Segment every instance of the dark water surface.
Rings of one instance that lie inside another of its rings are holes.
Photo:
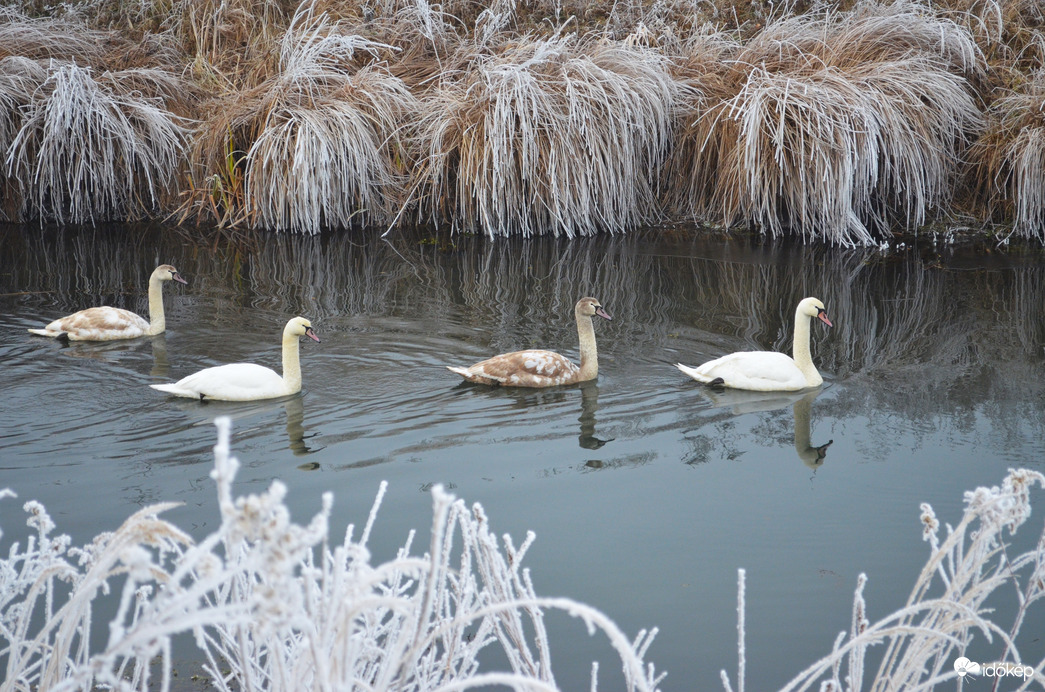
[[[333,535],[365,521],[381,479],[391,483],[370,542],[378,561],[392,558],[412,527],[427,532],[431,517],[430,487],[437,483],[485,506],[497,534],[538,533],[527,559],[540,595],[572,597],[603,610],[632,637],[640,628],[660,628],[648,658],[669,673],[664,690],[720,689],[718,670],[736,668],[736,573],[747,569],[748,687],[757,690],[779,686],[829,649],[838,631],[848,630],[856,576],[867,572],[869,616],[874,621],[902,605],[929,551],[922,539],[918,504],[931,502],[942,522],[958,523],[964,489],[998,484],[1010,466],[1045,470],[1045,265],[1040,250],[995,252],[843,250],[699,235],[687,229],[575,241],[396,238],[268,236],[249,249],[192,240],[174,229],[0,230],[0,373],[3,383],[0,486],[17,490],[20,499],[0,502],[1,550],[25,533],[22,501],[38,498],[78,544],[115,527],[142,505],[173,499],[186,504],[164,516],[199,538],[219,524],[211,471],[215,415],[234,416],[233,449],[242,462],[238,492],[258,492],[278,477],[287,484],[294,518],[303,524],[319,509],[322,492],[334,491]],[[823,299],[836,328],[813,324],[813,355],[826,380],[822,390],[804,396],[716,398],[674,369],[739,349],[789,349],[795,304],[809,294]],[[578,357],[572,306],[582,294],[598,297],[615,319],[596,322],[601,374],[596,383],[543,391],[504,390],[464,384],[443,366],[466,365],[503,351],[542,346]],[[210,404],[174,399],[148,388],[215,364],[248,360],[279,369],[279,339],[284,322],[297,313],[310,318],[323,343],[302,342],[303,396],[259,404]],[[173,263],[191,284],[165,287],[168,332],[129,342],[63,345],[25,331],[89,305],[112,304],[145,313],[147,276],[163,262]],[[602,690],[617,689],[618,668],[603,638],[590,638],[577,620],[552,615],[553,662],[562,689],[586,689],[591,659],[601,659]],[[1028,546],[1040,535],[1045,498],[1038,492],[1036,513],[1020,535]],[[978,641],[969,657],[994,661],[1002,644]],[[1024,659],[1042,660],[1045,640],[1036,634],[1023,644]],[[1040,613],[1023,632],[1045,632]],[[834,441],[822,458],[808,448]]]

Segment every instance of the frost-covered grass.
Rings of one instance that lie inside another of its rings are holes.
[[[367,543],[385,490],[383,484],[362,531],[349,526],[342,541],[333,540],[328,522],[333,496],[324,494],[322,510],[305,526],[294,524],[284,503],[286,488],[277,480],[262,494],[235,497],[232,486],[240,463],[228,452],[230,421],[219,418],[214,472],[221,516],[220,528],[198,542],[159,516],[176,503],[155,504],[132,515],[115,532],[98,535],[91,544],[74,548],[37,501],[24,504],[32,534],[23,545],[14,543],[0,562],[0,692],[95,689],[103,685],[118,690],[168,689],[172,680],[171,643],[175,635],[192,634],[213,688],[225,691],[328,689],[460,690],[493,685],[528,691],[557,690],[543,614],[558,609],[584,621],[591,635],[604,636],[620,658],[625,690],[657,690],[664,677],[645,658],[657,629],[628,638],[604,613],[570,599],[539,597],[522,562],[535,537],[531,532],[518,547],[507,534],[499,541],[483,508],[433,490],[433,522],[423,554],[416,554],[412,531],[395,559],[373,565]],[[904,607],[872,623],[862,592],[868,577],[859,575],[849,631],[839,633],[831,652],[802,671],[781,690],[928,690],[958,677],[952,665],[978,635],[1003,646],[998,660],[1035,669],[1018,689],[1033,689],[1045,681],[1045,660],[1028,660],[1017,644],[1026,615],[1045,595],[1045,531],[1035,547],[1021,554],[1010,554],[1009,539],[1031,514],[1030,493],[1045,480],[1038,471],[1012,470],[999,486],[966,492],[964,517],[941,537],[941,524],[929,504],[920,508],[929,557]],[[740,570],[738,668],[734,682],[722,671],[725,689],[745,689],[745,573]],[[118,604],[104,644],[89,642],[95,608],[103,598]],[[1015,598],[1014,620],[1003,624],[991,619],[998,598]],[[486,670],[486,648],[499,650],[506,670]],[[0,500],[10,502],[15,493],[3,489]],[[592,690],[597,688],[598,667],[593,665]]]
[[[986,210],[1005,211],[1013,220],[1012,233],[1045,242],[1045,69],[1039,69],[1030,79],[994,102],[988,114],[988,129],[972,150],[971,157],[976,162],[980,188],[987,203]]]
[[[656,217],[655,177],[667,150],[679,87],[669,74],[665,57],[647,49],[612,43],[581,45],[567,36],[527,42],[493,54],[480,53],[459,77],[445,77],[427,100],[419,129],[422,161],[416,185],[422,189],[422,218],[468,231],[497,235],[563,234],[569,237],[627,230]]]
[[[7,9],[0,11],[0,178],[7,189],[7,216],[14,221],[34,219],[76,224],[139,218],[161,212],[172,189],[179,183],[178,173],[183,164],[187,137],[186,120],[174,113],[173,104],[186,90],[179,77],[159,66],[132,65],[126,54],[110,50],[107,57],[101,46],[115,37],[64,22],[51,25]]]
[[[702,40],[690,48],[698,54],[689,62],[703,66],[696,74],[682,73],[699,95],[675,153],[670,182],[681,206],[699,220],[730,225],[751,224],[776,237],[791,232],[843,245],[866,245],[891,227],[919,228],[947,207],[958,177],[960,158],[982,119],[968,80],[981,69],[981,58],[971,37],[952,22],[923,14],[918,6],[901,2],[888,6],[868,6],[859,11],[787,18],[769,25],[747,43],[723,48],[721,41]],[[711,46],[714,63],[701,58]]]
[[[212,208],[223,224],[245,223],[251,227],[317,233],[322,227],[335,228],[387,222],[393,213],[404,166],[400,127],[415,108],[415,100],[403,83],[375,60],[388,47],[347,32],[305,3],[280,42],[277,72],[256,87],[228,95],[200,128],[194,155],[197,172],[197,195],[190,199],[187,211],[208,213]]]
[[[283,500],[287,488],[277,481],[263,494],[235,498],[232,486],[239,464],[229,453],[229,420],[219,419],[214,472],[221,515],[221,527],[198,543],[158,515],[176,505],[161,503],[136,512],[114,532],[99,535],[90,545],[72,548],[68,536],[52,535],[55,525],[39,502],[25,504],[35,534],[0,561],[0,660],[4,665],[0,691],[113,689],[124,690],[168,689],[171,681],[171,639],[178,634],[191,632],[216,690],[462,690],[491,684],[536,691],[557,689],[544,622],[545,610],[562,610],[584,621],[590,634],[602,634],[620,656],[626,690],[656,690],[662,677],[643,659],[657,631],[642,631],[630,639],[602,613],[573,600],[538,596],[522,560],[535,537],[530,533],[518,547],[508,535],[498,540],[481,505],[470,506],[434,489],[433,526],[423,555],[413,555],[413,531],[394,560],[372,565],[367,543],[384,491],[383,485],[362,532],[350,526],[340,542],[330,536],[328,522],[333,496],[325,494],[322,509],[306,527],[292,523]],[[111,595],[119,604],[103,647],[88,645],[96,601]],[[502,651],[507,670],[485,671],[479,657],[488,646]]]
[[[1044,241],[1041,127],[1012,125],[1040,119],[1040,80],[1045,12],[1034,0],[850,1],[632,0],[602,4],[571,1],[287,0],[71,0],[61,3],[15,0],[0,9],[0,200],[11,219],[66,223],[179,213],[203,223],[297,233],[364,225],[386,228],[421,223],[490,235],[584,235],[620,232],[661,219],[753,228],[770,235],[790,234],[840,245],[875,244],[897,230],[912,231],[970,209],[1020,236]],[[26,81],[26,61],[32,61],[49,76]],[[187,139],[174,113],[197,124]],[[47,119],[69,123],[66,129],[45,129]]]
[[[850,630],[840,632],[830,653],[806,668],[781,688],[781,692],[817,689],[826,692],[869,689],[877,692],[930,690],[959,678],[953,662],[964,655],[975,634],[1003,646],[1001,655],[988,663],[1010,663],[1031,673],[1007,679],[1013,683],[1005,689],[1039,689],[1045,681],[1045,659],[1026,658],[1027,648],[1040,649],[1032,639],[1022,654],[1016,642],[1029,609],[1045,596],[1045,530],[1033,549],[1021,554],[1010,554],[1007,540],[1031,515],[1030,493],[1036,486],[1045,487],[1045,476],[1038,472],[1021,469],[1011,470],[999,486],[965,492],[965,512],[957,526],[946,525],[946,536],[940,537],[940,522],[929,504],[920,505],[924,539],[929,545],[929,556],[904,607],[872,623],[863,594],[868,577],[862,573],[857,580]],[[739,661],[736,679],[738,691],[744,688],[745,651],[744,640],[744,597],[747,577],[742,569],[739,578]],[[1016,600],[1014,621],[1005,624],[991,620],[995,607],[986,603],[992,597]],[[728,673],[721,671],[725,690],[732,690]],[[873,657],[880,661],[877,670],[867,668],[867,661]]]
[[[164,107],[160,99],[143,96],[140,83],[164,82],[166,75],[140,71],[94,74],[90,68],[51,62],[46,69],[46,75],[21,111],[20,124],[6,151],[5,173],[21,190],[23,218],[39,218],[77,224],[139,217],[159,208],[161,195],[172,185],[182,158],[186,132],[180,119]]]

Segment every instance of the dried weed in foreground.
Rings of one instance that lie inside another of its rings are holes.
[[[77,690],[108,686],[116,690],[168,689],[171,682],[171,636],[192,632],[216,690],[386,689],[447,690],[498,684],[521,690],[557,690],[543,617],[547,609],[562,610],[584,621],[590,634],[603,633],[621,658],[625,690],[653,692],[662,678],[643,659],[657,630],[642,631],[631,641],[600,611],[568,599],[539,597],[521,563],[535,536],[531,532],[518,548],[507,535],[502,543],[492,534],[485,511],[434,489],[433,525],[427,554],[412,557],[413,531],[395,560],[374,566],[366,544],[385,490],[383,484],[360,537],[350,525],[342,543],[330,544],[328,521],[333,495],[325,494],[322,509],[306,527],[292,523],[283,500],[287,489],[277,480],[265,493],[234,498],[231,486],[240,463],[229,455],[229,419],[219,419],[214,472],[222,521],[219,529],[198,543],[158,515],[176,504],[160,504],[138,511],[113,533],[100,534],[91,545],[73,549],[67,536],[51,536],[55,526],[40,503],[28,502],[29,526],[37,530],[23,548],[16,544],[0,563],[0,660],[6,661],[0,692],[36,689]],[[119,604],[104,647],[95,651],[87,644],[96,602],[111,590]],[[478,654],[488,646],[498,647],[509,669],[503,672],[482,672]]]

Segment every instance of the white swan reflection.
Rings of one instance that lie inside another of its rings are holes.
[[[699,391],[714,407],[728,409],[735,415],[770,411],[792,406],[794,426],[794,445],[797,456],[808,467],[815,469],[823,465],[826,457],[828,447],[833,443],[833,439],[822,445],[814,445],[811,440],[811,416],[812,402],[822,393],[823,389],[801,392],[761,392],[727,389],[703,388]]]
[[[323,448],[314,449],[308,445],[304,420],[303,394],[299,393],[282,398],[248,402],[199,401],[182,398],[173,398],[169,402],[187,414],[190,418],[195,419],[194,426],[212,426],[215,419],[224,416],[235,420],[243,420],[257,416],[264,416],[267,422],[281,407],[286,412],[286,432],[289,448],[295,456],[305,456]],[[241,431],[249,430],[251,426],[238,425],[237,429]],[[304,464],[301,468],[308,470],[319,467]]]

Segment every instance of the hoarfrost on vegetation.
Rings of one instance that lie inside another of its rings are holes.
[[[924,539],[929,543],[930,555],[904,607],[871,624],[863,594],[868,577],[861,573],[855,591],[850,630],[838,634],[831,653],[806,668],[782,688],[782,692],[795,692],[816,688],[823,690],[864,690],[875,692],[929,690],[960,677],[953,662],[965,655],[977,632],[989,643],[997,641],[1001,652],[993,661],[1021,666],[1026,676],[1014,678],[1019,690],[1036,689],[1045,681],[1045,660],[1026,660],[1016,643],[1030,606],[1045,596],[1045,529],[1034,548],[1021,554],[1010,555],[1005,533],[1011,537],[1031,515],[1030,491],[1036,486],[1045,487],[1045,474],[1019,468],[1008,473],[1000,487],[981,487],[965,493],[966,510],[958,526],[947,525],[947,537],[939,537],[940,523],[930,505],[923,503],[920,508]],[[985,603],[1000,590],[1001,597],[1016,595],[1015,617],[1007,628],[989,618],[996,608]],[[743,612],[744,575],[742,570],[739,579],[741,596],[739,690],[743,690],[745,660],[744,651]],[[885,646],[876,671],[865,669],[869,648]],[[726,690],[731,689],[726,671],[721,674]]]
[[[373,566],[366,544],[384,491],[382,487],[360,538],[350,525],[341,544],[330,546],[328,525],[333,496],[325,493],[321,510],[306,527],[294,524],[283,501],[287,490],[278,480],[263,494],[234,497],[231,489],[239,464],[229,453],[229,420],[220,419],[214,473],[222,521],[219,529],[198,543],[158,515],[177,504],[160,504],[138,511],[114,532],[99,535],[88,547],[72,548],[68,536],[51,537],[56,526],[40,503],[25,503],[32,534],[23,549],[16,542],[0,565],[0,660],[6,663],[0,691],[89,689],[105,685],[117,690],[167,689],[171,680],[171,636],[192,632],[213,685],[217,690],[377,689],[452,690],[496,683],[523,690],[557,690],[543,618],[547,609],[559,609],[583,620],[591,634],[602,632],[619,655],[627,690],[655,690],[663,676],[643,660],[657,630],[643,631],[630,641],[603,613],[569,599],[538,597],[522,561],[535,536],[531,532],[518,548],[509,536],[497,540],[481,505],[468,506],[437,488],[433,490],[434,518],[428,553],[412,557],[413,531],[394,560]],[[119,604],[104,649],[94,652],[88,644],[94,606],[111,591]],[[500,647],[511,670],[499,672],[480,671],[479,652],[493,644]]]
[[[451,690],[498,684],[521,690],[557,690],[543,615],[552,608],[582,619],[591,635],[601,631],[620,658],[626,690],[656,690],[663,677],[644,659],[657,630],[641,631],[630,641],[603,613],[569,599],[537,597],[529,572],[520,565],[535,537],[531,531],[519,547],[507,534],[499,542],[481,505],[468,506],[437,488],[433,490],[434,518],[427,553],[412,556],[413,531],[394,560],[373,566],[367,544],[386,487],[383,483],[359,539],[350,525],[341,544],[331,545],[328,528],[333,495],[324,494],[321,510],[306,527],[293,524],[284,501],[287,488],[277,481],[263,494],[234,497],[231,489],[239,464],[229,453],[229,419],[219,419],[214,472],[222,521],[219,529],[198,543],[158,515],[177,505],[171,502],[141,509],[114,532],[100,534],[92,543],[75,549],[66,535],[51,536],[56,527],[41,503],[25,502],[31,535],[0,561],[0,659],[5,665],[0,692],[42,689],[77,690],[108,686],[116,690],[168,689],[171,679],[171,637],[192,632],[213,685],[218,690],[374,689]],[[925,689],[956,679],[953,662],[965,653],[977,634],[1002,648],[997,660],[1032,669],[1020,690],[1045,682],[1045,661],[1026,661],[1016,642],[1029,609],[1045,595],[1045,532],[1031,551],[1012,555],[1006,540],[1030,517],[1032,489],[1045,485],[1042,473],[1013,469],[999,486],[966,492],[963,519],[940,536],[941,523],[930,505],[921,504],[919,518],[930,555],[904,607],[872,623],[863,594],[868,577],[858,577],[849,630],[838,635],[830,653],[798,674],[782,690],[834,689],[904,690]],[[88,641],[96,601],[107,597],[119,600],[104,648],[92,651]],[[737,690],[744,690],[746,577],[740,570]],[[1007,628],[992,620],[986,602],[994,593],[1017,596],[1014,620]],[[511,669],[500,673],[480,670],[480,651],[496,644]],[[866,670],[869,648],[882,645],[877,671]],[[592,690],[597,687],[598,664],[592,666]],[[725,688],[732,689],[728,673],[721,672]],[[0,490],[0,500],[15,496],[8,490]]]

